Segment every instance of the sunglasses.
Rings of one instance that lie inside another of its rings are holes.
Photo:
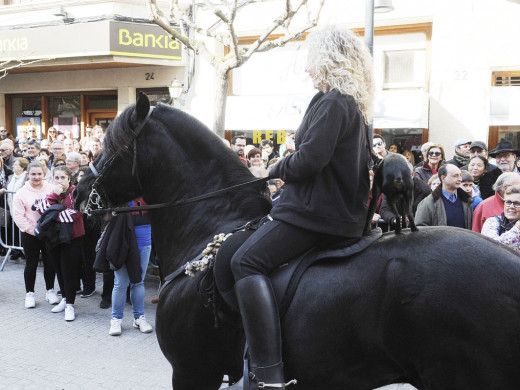
[[[373,144],[373,147],[380,146],[384,145],[382,144],[384,143],[380,141],[378,142]]]
[[[440,156],[441,154],[441,152],[434,152],[432,151],[427,154],[430,156]]]
[[[55,164],[55,166],[64,166],[67,164],[63,163],[57,163],[59,164]]]

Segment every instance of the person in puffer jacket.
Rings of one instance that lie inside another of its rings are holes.
[[[70,241],[57,243],[54,241],[46,240],[48,255],[52,261],[57,274],[58,280],[63,297],[60,303],[51,310],[55,313],[65,311],[65,321],[73,321],[75,318],[75,311],[74,306],[77,287],[78,289],[81,269],[82,255],[82,240],[85,233],[82,213],[74,209],[74,202],[73,191],[75,187],[72,184],[72,172],[65,166],[56,166],[53,170],[52,176],[54,185],[51,192],[42,200],[35,203],[35,207],[41,215],[49,208],[54,205],[61,204],[67,207],[65,210],[59,212],[56,221],[62,224],[71,224],[72,228],[72,232]]]
[[[44,180],[44,175],[42,166],[37,162],[27,165],[27,175],[28,179],[23,186],[16,193],[13,198],[12,214],[14,221],[21,232],[21,242],[24,252],[26,260],[24,275],[26,293],[25,300],[25,308],[34,308],[36,305],[35,294],[35,283],[39,258],[41,252],[44,266],[44,276],[46,287],[46,301],[53,305],[59,302],[54,287],[55,271],[53,266],[47,255],[44,243],[37,238],[34,231],[38,221],[40,214],[32,208],[36,200],[44,198],[52,189],[52,185],[48,183]]]

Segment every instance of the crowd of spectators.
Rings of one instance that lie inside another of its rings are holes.
[[[401,152],[409,163],[411,174],[414,180],[414,215],[416,226],[452,226],[475,231],[518,250],[520,246],[520,221],[520,151],[514,148],[510,141],[501,140],[494,150],[489,150],[485,142],[466,139],[459,139],[453,146],[454,158],[447,160],[444,146],[438,143],[427,142],[421,146],[421,161],[415,164],[414,154],[407,149]],[[385,204],[383,195],[379,207],[374,217],[373,224],[381,224],[386,229],[391,230],[395,228],[396,215]],[[383,159],[391,153],[400,153],[399,145],[392,145],[387,150],[384,138],[379,135],[374,135],[373,144],[373,152],[379,159]]]
[[[96,246],[101,235],[100,219],[90,218],[74,208],[73,190],[84,174],[88,166],[102,151],[104,132],[101,126],[87,127],[86,132],[87,136],[80,141],[73,137],[73,132],[69,130],[60,131],[54,127],[50,127],[45,138],[39,140],[37,128],[31,126],[18,131],[17,139],[4,127],[0,127],[0,208],[9,215],[2,218],[2,242],[9,247],[22,247],[23,251],[11,251],[11,259],[25,258],[25,307],[29,309],[36,307],[35,283],[38,263],[43,262],[46,289],[45,300],[51,305],[53,313],[65,312],[64,319],[72,322],[75,318],[75,300],[77,293],[83,298],[91,297],[96,292],[96,273],[93,266],[96,258]],[[137,214],[133,219],[139,222],[132,225],[139,234],[132,236],[139,250],[137,278],[129,279],[125,263],[116,272],[114,289],[114,271],[108,268],[103,276],[103,292],[100,308],[112,308],[110,335],[120,335],[127,287],[130,287],[130,298],[134,313],[133,326],[145,334],[153,331],[144,314],[144,279],[151,251],[151,235],[150,224]],[[6,255],[6,248],[1,245],[2,255]],[[55,280],[58,280],[59,290],[55,289]],[[6,223],[11,217],[14,223]]]

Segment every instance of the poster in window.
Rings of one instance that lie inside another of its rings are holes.
[[[16,119],[17,137],[21,137],[22,133],[26,133],[29,127],[32,126],[36,127],[37,134],[37,138],[41,140],[41,118],[39,117],[17,117]]]

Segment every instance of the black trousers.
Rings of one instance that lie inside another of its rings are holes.
[[[270,270],[286,262],[297,255],[302,253],[310,249],[314,246],[326,242],[332,242],[346,239],[344,238],[314,232],[277,220],[267,222],[263,225],[246,240],[233,256],[231,260],[231,266],[235,281],[254,275],[268,275]]]
[[[40,252],[42,253],[42,259],[44,266],[44,277],[47,290],[54,288],[55,270],[51,262],[48,257],[44,242],[43,242],[34,236],[27,233],[22,232],[21,237],[26,259],[26,265],[24,271],[24,276],[26,292],[34,292],[34,289],[38,264]]]
[[[69,243],[64,243],[48,249],[48,254],[53,263],[57,276],[59,285],[62,292],[62,296],[66,298],[67,304],[74,304],[75,302],[76,292],[79,281],[81,269],[82,243],[82,237],[72,239]]]
[[[90,292],[95,290],[96,274],[93,268],[93,265],[95,260],[96,254],[95,250],[97,242],[99,238],[99,234],[93,231],[89,231],[83,238],[82,270],[81,278],[83,282],[83,292]]]

